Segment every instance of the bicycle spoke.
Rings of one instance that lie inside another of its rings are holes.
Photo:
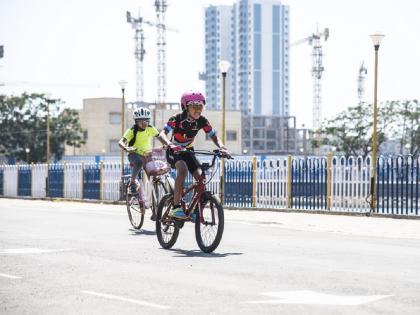
[[[159,205],[158,212],[158,217],[160,217],[156,223],[158,240],[162,246],[167,249],[172,247],[176,240],[178,236],[179,231],[176,227],[173,220],[168,216],[169,211],[172,206],[172,199],[168,198],[169,194],[163,201],[163,203]]]
[[[217,211],[214,206],[213,202],[209,202],[205,206],[203,210],[203,218],[204,224],[200,224],[200,233],[202,236],[203,242],[205,246],[209,246],[213,243],[217,233],[218,229],[218,222]]]
[[[128,200],[127,209],[129,212],[129,217],[133,227],[137,229],[140,228],[143,222],[144,214],[144,210],[141,206],[140,202],[136,196],[133,196]]]

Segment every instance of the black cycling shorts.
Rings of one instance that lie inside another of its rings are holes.
[[[197,159],[193,150],[189,150],[182,152],[178,154],[174,154],[169,148],[166,152],[167,161],[171,166],[174,170],[176,168],[175,165],[176,162],[181,160],[185,162],[190,173],[193,174],[195,170],[197,170],[201,165],[199,161]]]

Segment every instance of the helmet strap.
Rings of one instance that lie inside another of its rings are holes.
[[[195,120],[190,114],[188,110],[188,106],[186,112],[187,110],[187,120],[190,121],[195,121]]]

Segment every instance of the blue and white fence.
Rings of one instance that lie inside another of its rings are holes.
[[[225,161],[224,201],[226,205],[238,207],[283,208],[313,210],[330,210],[348,212],[369,212],[371,170],[371,159],[359,157],[318,157],[314,158],[290,157],[274,157],[262,160],[236,157],[236,159]],[[13,165],[0,165],[0,195],[14,197],[29,197],[42,198],[46,197],[74,199],[91,199],[115,201],[120,199],[120,185],[121,165],[117,162],[102,162],[98,163],[73,163],[53,164]],[[420,157],[398,156],[377,159],[377,197],[376,212],[386,214],[419,215],[420,196]],[[206,187],[214,193],[220,194],[221,165],[220,161],[212,179]],[[124,168],[124,173],[129,174],[130,170],[127,163]]]
[[[419,215],[419,199],[420,189],[419,184],[420,168],[420,157],[404,156],[400,156],[395,158],[380,158],[378,161],[377,200],[377,207],[382,209],[383,213],[391,214],[414,215]]]

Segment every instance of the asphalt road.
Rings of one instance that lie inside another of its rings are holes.
[[[218,249],[212,254],[201,253],[196,243],[192,224],[187,224],[181,231],[180,237],[172,250],[162,250],[157,240],[152,222],[147,220],[142,231],[131,230],[124,206],[82,203],[0,199],[0,314],[323,314],[420,314],[420,220],[407,220],[287,213],[236,211],[226,211],[225,233]]]

